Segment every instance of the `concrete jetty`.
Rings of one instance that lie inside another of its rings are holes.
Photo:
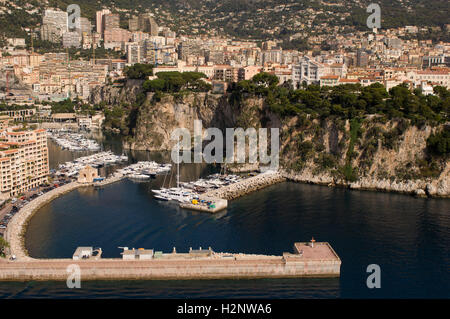
[[[228,279],[263,278],[314,277],[338,277],[340,273],[341,260],[327,242],[322,243],[315,243],[313,248],[310,243],[294,243],[294,253],[284,253],[280,256],[220,253],[213,252],[207,255],[179,254],[175,252],[167,254],[158,254],[158,257],[142,260],[104,259],[82,259],[78,260],[66,259],[29,259],[12,261],[0,260],[0,280],[66,280],[71,273],[67,272],[68,266],[75,265],[80,266],[81,280],[144,279]]]
[[[225,186],[208,192],[204,194],[205,197],[218,198],[229,200],[235,199],[239,197],[261,189],[286,180],[281,174],[276,171],[269,171],[257,175],[243,180],[236,183]]]
[[[228,200],[232,200],[250,193],[280,182],[285,181],[285,179],[281,174],[276,171],[268,171],[252,177],[244,179],[238,182],[209,191],[200,196],[200,200],[212,201],[215,205],[213,209],[205,205],[201,205],[189,203],[185,203],[179,204],[181,208],[211,213],[215,213],[224,209],[227,208]]]
[[[124,179],[125,177],[126,176],[116,175],[105,179],[102,181],[93,183],[94,186],[99,187],[104,186],[118,182]]]
[[[198,204],[188,203],[181,203],[180,206],[182,208],[200,211],[204,212],[215,213],[224,209],[227,208],[228,202],[227,200],[219,198],[216,198],[204,196],[200,196],[198,201]],[[209,206],[206,204],[202,204],[202,201],[206,202],[210,202],[214,204],[214,207]]]

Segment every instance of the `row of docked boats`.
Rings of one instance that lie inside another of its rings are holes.
[[[209,191],[215,189],[239,182],[243,178],[237,175],[228,175],[214,174],[199,180],[191,182],[178,182],[177,187],[156,189],[152,190],[156,199],[166,201],[176,201],[182,203],[192,202],[192,200],[198,199],[201,194]]]
[[[105,166],[122,163],[128,161],[128,156],[124,155],[116,155],[110,151],[106,151],[83,157],[78,158],[72,161],[61,164],[58,166],[58,170],[54,174],[61,176],[73,177],[78,175],[79,171],[88,165],[94,168],[104,167]]]
[[[156,177],[156,175],[169,172],[171,169],[171,164],[160,164],[156,162],[152,161],[139,161],[139,162],[118,170],[115,173],[116,176],[125,176],[133,180],[146,180],[153,177]]]
[[[154,193],[154,197],[159,200],[166,201],[174,201],[182,203],[185,203],[190,202],[194,199],[198,199],[199,195],[192,191],[181,187],[175,187],[171,188],[162,188],[158,190],[155,189],[151,191]]]
[[[99,151],[102,147],[94,140],[86,138],[83,134],[70,132],[65,130],[48,130],[48,136],[59,145],[62,149],[66,149],[72,151]]]
[[[239,182],[243,177],[237,175],[229,174],[213,174],[198,180],[197,181],[180,183],[182,187],[193,190],[197,193],[202,193],[225,186]]]

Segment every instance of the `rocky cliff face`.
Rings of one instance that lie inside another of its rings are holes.
[[[159,102],[154,102],[154,94],[149,94],[145,103],[140,107],[136,125],[136,132],[135,136],[127,146],[132,149],[139,150],[170,150],[174,144],[170,139],[172,131],[177,128],[188,128],[193,137],[194,120],[201,120],[203,128],[216,127],[224,131],[228,127],[257,126],[261,126],[259,119],[259,112],[262,108],[264,102],[260,99],[248,99],[243,106],[238,106],[231,104],[225,96],[205,93],[197,93],[180,96],[168,95],[164,95]]]
[[[157,102],[152,94],[148,95],[145,103],[139,108],[134,137],[127,141],[127,147],[137,150],[170,150],[174,144],[170,139],[171,132],[176,128],[185,127],[193,133],[194,120],[202,120],[203,128],[216,127],[223,130],[228,127],[256,128],[263,127],[280,127],[280,164],[286,177],[292,180],[331,185],[341,185],[356,189],[373,189],[411,193],[421,196],[439,196],[448,197],[450,193],[448,182],[450,175],[449,158],[431,158],[426,151],[426,141],[430,134],[443,128],[426,126],[420,128],[410,125],[407,120],[388,120],[375,116],[370,116],[358,122],[352,122],[338,118],[329,118],[325,120],[313,119],[304,116],[298,117],[280,118],[266,107],[263,99],[252,97],[233,103],[229,97],[204,93],[193,93],[179,96],[165,95]]]
[[[99,104],[103,102],[109,105],[113,105],[123,103],[131,104],[136,102],[137,97],[143,92],[142,87],[143,80],[127,80],[125,83],[121,84],[102,86],[95,87],[92,91],[90,95],[89,102],[93,104]]]
[[[443,128],[426,126],[420,128],[410,125],[407,120],[399,120],[385,121],[378,117],[368,117],[361,122],[356,130],[349,122],[338,119],[329,119],[325,121],[308,121],[293,119],[282,128],[287,136],[283,140],[282,155],[284,176],[292,180],[319,184],[348,186],[353,189],[368,189],[409,193],[419,196],[432,196],[449,197],[450,191],[448,183],[450,175],[450,162],[448,158],[433,158],[428,155],[426,149],[426,141],[430,134]]]

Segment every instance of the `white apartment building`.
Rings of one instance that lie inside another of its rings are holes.
[[[25,38],[9,38],[7,39],[8,45],[15,47],[25,47],[26,45]]]
[[[52,24],[59,28],[63,31],[68,31],[68,13],[64,11],[50,9],[46,9],[44,13],[43,20],[43,24]]]
[[[416,88],[422,86],[422,83],[428,83],[433,86],[437,86],[437,85],[445,87],[448,89],[450,88],[450,72],[448,69],[434,70],[428,70],[420,71],[416,69],[402,68],[390,68],[384,70],[384,77],[385,85],[388,89],[405,81],[408,81],[413,83]]]
[[[260,60],[262,64],[269,63],[281,63],[282,61],[282,53],[283,53],[281,49],[272,49],[274,50],[270,50],[262,51],[261,54]]]
[[[214,66],[204,65],[200,65],[202,66],[197,66],[197,72],[198,72],[202,73],[206,75],[208,79],[212,79],[214,75]]]
[[[323,64],[313,61],[310,57],[304,56],[300,61],[300,62],[292,67],[292,79],[294,87],[297,88],[301,87],[302,83],[305,82],[309,85],[310,84],[319,84],[321,77],[329,73]]]
[[[143,56],[142,47],[139,43],[135,42],[130,42],[125,44],[127,56],[127,63],[132,65],[137,63],[141,63]]]
[[[424,56],[422,60],[422,67],[425,68],[429,68],[433,66],[445,66],[450,63],[450,56],[445,54],[441,54],[441,55],[428,56]]]
[[[421,83],[425,82],[429,83],[433,85],[437,85],[445,87],[450,90],[450,71],[446,70],[427,70],[425,71],[419,71],[415,73],[415,76],[414,81],[416,85],[420,85]]]

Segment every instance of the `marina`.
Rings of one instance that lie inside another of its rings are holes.
[[[172,164],[160,164],[154,161],[140,161],[138,162],[118,170],[114,174],[114,176],[120,176],[127,177],[133,180],[145,180],[156,177],[156,175],[169,172],[171,169]]]
[[[102,152],[87,156],[77,158],[72,161],[63,164],[59,164],[58,169],[54,173],[58,176],[74,177],[78,175],[79,171],[85,167],[88,166],[95,168],[121,163],[128,161],[128,156],[124,155],[116,155],[110,151]]]
[[[101,148],[100,144],[94,140],[86,138],[83,133],[76,133],[72,132],[62,129],[59,130],[55,129],[47,129],[48,137],[54,141],[63,149],[67,149],[71,151],[99,151]]]
[[[164,188],[165,180],[161,189],[152,189],[155,199],[163,201],[174,201],[179,202],[181,208],[205,212],[214,213],[223,210],[227,208],[229,199],[233,199],[284,180],[284,179],[277,171],[266,170],[262,173],[250,173],[246,176],[230,174],[225,174],[225,167],[218,173],[209,175],[204,178],[189,182],[180,182],[179,161],[178,159],[176,177],[176,187],[168,188]],[[172,177],[172,174],[169,179],[169,184]]]
[[[182,183],[182,187],[166,190],[152,190],[158,195],[154,195],[159,199],[168,200],[176,200],[180,202],[180,207],[187,209],[200,211],[204,212],[215,213],[228,207],[228,201],[283,181],[285,180],[277,171],[267,171],[250,177],[241,177],[234,175],[223,175],[217,174],[211,175],[204,179],[189,183]],[[200,186],[201,192],[197,191]]]
[[[208,201],[208,206],[213,206],[209,208],[216,208],[214,203],[212,203],[211,199],[205,200],[204,198],[200,200],[200,196],[205,193],[214,189],[233,184],[243,180],[246,178],[235,175],[224,175],[215,173],[217,174],[211,174],[204,178],[189,182],[180,182],[177,177],[177,186],[172,188],[153,189],[154,197],[159,200],[168,201],[176,201],[182,203],[189,203],[193,205],[201,204]]]

